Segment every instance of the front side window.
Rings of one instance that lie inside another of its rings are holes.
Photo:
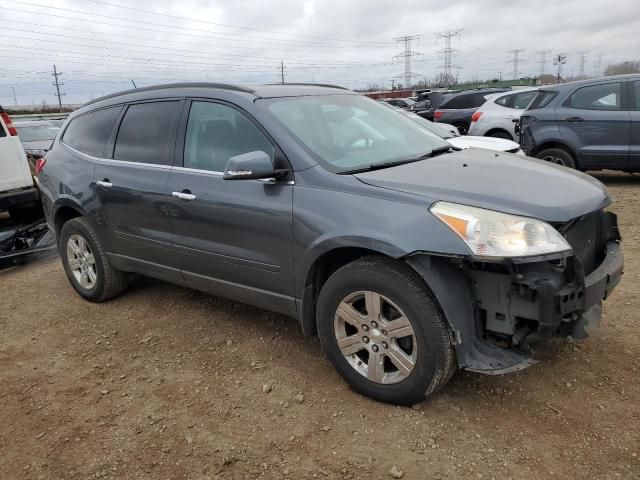
[[[613,111],[620,110],[621,106],[621,83],[607,83],[604,84],[588,86],[577,89],[569,98],[565,105],[571,108],[580,109]]]
[[[179,102],[175,101],[166,101],[130,105],[126,112],[118,130],[114,152],[114,159],[133,162],[165,165],[171,163],[171,150],[169,146],[169,141],[176,116]]]
[[[451,147],[448,143],[424,129],[421,125],[405,115],[368,98],[356,95],[324,95],[322,96],[292,97],[259,100],[258,104],[265,107],[269,113],[291,133],[322,166],[335,173],[341,173],[391,162],[402,162],[418,158],[437,149]]]
[[[255,151],[262,151],[268,154],[273,162],[274,148],[270,141],[246,115],[234,108],[223,104],[196,101],[192,103],[187,126],[184,154],[184,167],[217,172],[223,172],[230,158],[239,155]]]
[[[91,112],[79,116],[71,120],[64,133],[62,142],[81,152],[96,157],[102,157],[106,143],[121,110],[122,106],[117,106]]]

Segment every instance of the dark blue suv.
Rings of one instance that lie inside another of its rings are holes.
[[[520,122],[520,144],[528,155],[584,171],[589,170],[612,169],[633,172],[640,172],[640,75],[626,75],[588,80],[541,88],[537,96],[522,116]]]
[[[481,149],[457,150],[404,115],[373,100],[341,88],[292,84],[251,88],[207,83],[146,87],[96,99],[71,114],[48,154],[38,179],[48,224],[56,234],[61,259],[70,283],[83,298],[98,303],[122,294],[132,273],[143,274],[237,300],[297,318],[305,335],[318,334],[329,359],[352,388],[381,401],[413,404],[443,387],[458,368],[493,374],[516,371],[531,365],[529,345],[552,336],[583,338],[600,320],[603,301],[620,280],[624,261],[614,214],[604,210],[612,202],[604,186],[590,176],[533,159]]]

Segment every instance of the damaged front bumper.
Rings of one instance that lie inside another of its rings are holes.
[[[602,313],[602,303],[619,283],[623,273],[624,259],[615,215],[608,212],[596,212],[571,223],[563,233],[573,248],[573,252],[564,258],[544,259],[512,259],[493,262],[458,259],[445,259],[418,255],[407,260],[432,288],[449,322],[460,368],[487,374],[501,374],[521,370],[536,362],[530,358],[530,346],[553,336],[583,339],[599,326]]]

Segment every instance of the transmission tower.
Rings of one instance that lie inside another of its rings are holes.
[[[452,38],[460,36],[460,32],[464,29],[458,29],[460,30],[435,33],[437,42],[439,38],[444,38],[445,42],[445,49],[437,53],[443,54],[444,64],[439,67],[443,69],[443,73],[446,79],[450,81],[455,79],[451,69],[458,69],[462,67],[452,64],[452,60],[458,50],[452,48]],[[457,75],[455,77],[457,80]]]
[[[540,72],[539,74],[541,78],[545,73],[546,63],[546,56],[547,54],[552,52],[552,50],[537,50],[536,52],[539,56],[538,64],[540,65]]]
[[[58,99],[60,113],[62,113],[62,104],[61,97],[66,94],[60,92],[60,87],[65,84],[63,82],[59,80],[59,78],[62,74],[62,72],[58,72],[56,68],[56,65],[54,63],[53,67],[53,71],[52,76],[54,76],[55,81],[53,84],[56,88],[56,95]]]
[[[603,56],[604,55],[600,54],[596,56],[596,60],[594,63],[593,68],[593,72],[594,76],[600,76],[602,73],[601,69]]]
[[[579,71],[578,75],[582,77],[585,76],[585,66],[587,54],[589,52],[582,52],[578,55],[580,55],[579,60]]]
[[[412,58],[423,54],[412,50],[413,42],[418,43],[422,35],[411,35],[409,36],[404,36],[393,39],[397,42],[404,44],[404,51],[398,54],[393,57],[394,60],[403,60],[405,67],[404,74],[399,76],[404,76],[404,88],[408,88],[411,82],[411,78],[415,76],[412,71]]]
[[[520,55],[524,53],[527,49],[514,49],[507,52],[513,55],[513,58],[507,63],[513,63],[514,65],[513,75],[513,79],[516,80],[519,78],[518,73],[518,66],[520,62],[524,62],[525,61]]]
[[[567,55],[563,53],[559,53],[559,54],[553,56],[553,64],[557,66],[557,83],[559,84],[561,80],[562,66],[562,65],[566,64],[567,60]]]

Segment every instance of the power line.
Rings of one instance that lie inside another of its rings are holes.
[[[519,56],[522,54],[527,50],[525,49],[514,49],[507,52],[512,54],[513,58],[507,62],[509,63],[513,63],[514,65],[513,75],[513,79],[516,80],[519,78],[518,73],[518,67],[520,62],[524,62],[525,60]]]
[[[547,54],[552,52],[552,50],[537,50],[536,52],[539,56],[538,64],[540,65],[540,66],[539,74],[541,78],[545,73],[546,63],[546,56]]]
[[[445,38],[445,49],[439,52],[439,53],[443,54],[444,60],[444,64],[440,68],[442,67],[445,78],[450,82],[454,77],[452,73],[453,68],[459,69],[460,67],[456,65],[453,65],[452,60],[458,50],[452,48],[452,38],[460,36],[460,32],[464,29],[458,29],[460,30],[435,33],[436,37],[436,43],[439,38]]]
[[[62,74],[62,72],[58,72],[56,68],[56,65],[54,63],[53,67],[53,71],[52,76],[54,76],[55,80],[56,81],[52,84],[56,87],[56,95],[58,99],[59,109],[60,112],[62,112],[62,102],[61,97],[65,94],[60,92],[60,86],[64,85],[65,84],[60,81],[59,82],[59,78]]]
[[[414,41],[418,43],[422,35],[412,35],[408,36],[404,36],[393,39],[398,43],[404,43],[404,51],[394,56],[393,59],[399,59],[404,60],[405,69],[404,70],[404,88],[408,88],[411,82],[411,79],[414,75],[411,70],[413,57],[423,55],[419,52],[412,51],[412,44]]]

